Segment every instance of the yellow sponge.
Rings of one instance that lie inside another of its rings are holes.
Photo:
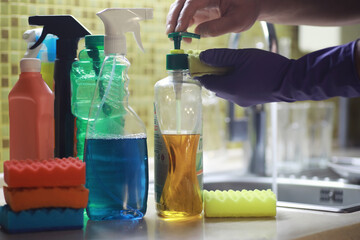
[[[261,190],[247,191],[249,190],[235,191],[231,190],[227,191],[210,191],[204,190],[204,209],[206,217],[272,217],[276,216],[276,197],[274,193],[270,190]]]
[[[201,62],[199,58],[199,54],[201,53],[201,50],[187,50],[186,53],[187,55],[188,53],[189,71],[191,76],[194,77],[200,77],[204,75],[223,75],[227,73],[230,69],[231,68],[221,67],[216,67],[210,66]]]

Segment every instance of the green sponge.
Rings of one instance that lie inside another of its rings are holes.
[[[202,52],[199,50],[189,50],[185,53],[188,54],[189,72],[192,77],[200,77],[204,75],[223,75],[227,73],[230,69],[231,68],[221,67],[215,67],[207,65],[201,62],[199,58],[199,54]]]
[[[204,209],[206,217],[272,217],[276,216],[276,197],[274,193],[270,190],[261,190],[247,191],[249,190],[235,191],[231,190],[227,191],[210,191],[204,190]]]

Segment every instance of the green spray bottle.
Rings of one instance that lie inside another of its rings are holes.
[[[87,35],[85,38],[85,49],[81,50],[78,57],[78,61],[73,62],[70,75],[71,83],[71,108],[72,112],[76,118],[76,140],[75,144],[76,148],[75,154],[79,159],[83,160],[85,139],[88,117],[92,99],[95,89],[101,66],[105,56],[104,49],[104,35]],[[100,86],[102,90],[104,90],[102,86]]]
[[[105,37],[104,42],[105,58],[100,71],[90,110],[85,143],[86,181],[86,186],[89,190],[89,202],[86,210],[90,219],[95,220],[118,219],[140,219],[145,215],[147,207],[148,179],[148,167],[147,138],[145,125],[129,105],[128,101],[129,93],[127,88],[129,79],[127,74],[130,64],[126,57],[126,43],[125,32],[132,32],[139,47],[143,49],[141,42],[139,20],[152,19],[152,9],[134,9],[110,8],[97,13],[105,26]]]

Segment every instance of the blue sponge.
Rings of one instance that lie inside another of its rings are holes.
[[[77,229],[81,229],[83,226],[83,215],[84,209],[62,208],[42,208],[23,211],[17,212],[13,212],[8,205],[0,207],[0,226],[6,231],[10,233],[34,232],[39,231],[58,230]]]

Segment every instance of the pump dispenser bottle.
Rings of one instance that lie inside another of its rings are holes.
[[[73,61],[76,61],[77,48],[79,39],[91,34],[90,32],[71,15],[51,15],[47,16],[33,16],[29,17],[29,25],[35,25],[44,26],[41,36],[31,49],[35,48],[43,42],[48,33],[50,33],[57,36],[56,45],[56,59],[54,65],[55,99],[55,104],[54,108],[55,116],[55,156],[60,158],[74,156],[74,117],[71,112],[70,81],[70,73]]]
[[[101,68],[90,110],[85,145],[85,153],[84,158],[87,166],[86,171],[86,186],[89,190],[89,202],[86,210],[90,220],[123,219],[139,219],[145,215],[147,207],[148,181],[148,157],[146,140],[147,140],[145,125],[129,105],[128,101],[129,93],[127,88],[128,84],[128,69],[130,64],[126,57],[126,32],[133,32],[138,46],[143,49],[140,37],[140,26],[138,21],[152,18],[152,9],[132,9],[112,8],[96,13],[105,25],[105,37],[104,42],[105,58]]]
[[[102,63],[104,59],[104,35],[87,35],[85,38],[85,49],[81,50],[79,54],[79,60],[73,63],[70,76],[71,80],[71,106],[72,112],[76,118],[76,140],[75,145],[76,149],[75,154],[79,159],[83,160],[85,139],[87,125],[90,107]],[[104,90],[101,84],[100,87]]]
[[[167,68],[169,76],[159,81],[155,85],[155,98],[154,102],[155,108],[155,134],[154,138],[155,144],[155,152],[154,156],[155,168],[155,198],[158,215],[167,218],[186,218],[198,216],[202,213],[203,208],[202,197],[202,111],[201,88],[200,83],[192,79],[189,74],[188,63],[188,55],[180,48],[180,44],[183,37],[194,38],[199,38],[199,35],[183,32],[176,32],[169,34],[169,38],[173,38],[175,49],[170,52],[172,53],[167,55]]]

